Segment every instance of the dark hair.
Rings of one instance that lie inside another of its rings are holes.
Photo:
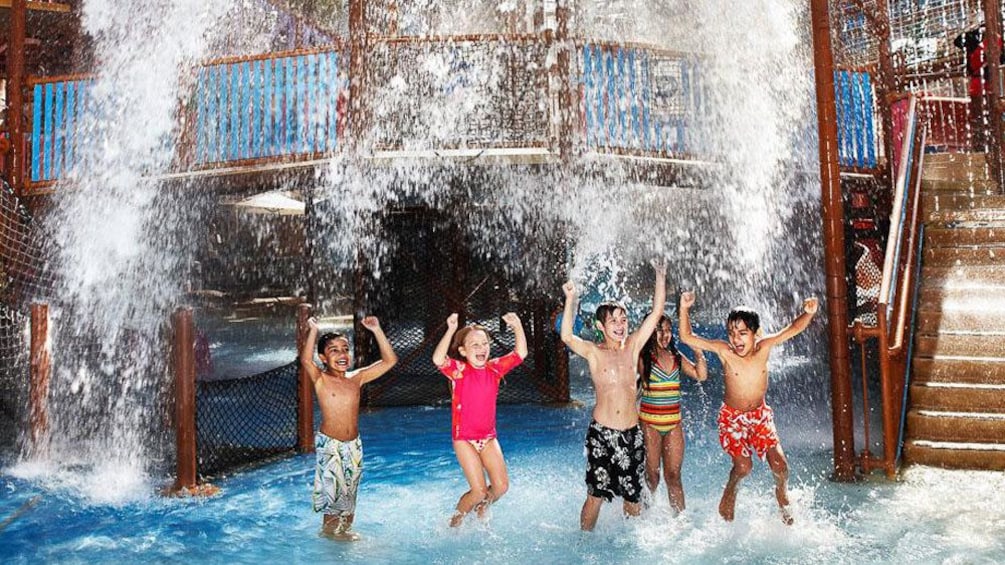
[[[651,372],[653,363],[657,355],[658,341],[655,328],[653,332],[642,348],[640,355],[640,361],[642,364],[641,384],[643,388],[649,389],[649,376]],[[670,319],[666,314],[662,314],[657,324],[657,328],[666,321],[671,327],[671,339],[668,345],[668,350],[675,359],[676,364],[680,367],[681,361],[681,355],[674,344],[673,337],[672,324]]]
[[[727,329],[736,323],[742,320],[748,329],[755,333],[760,329],[760,322],[758,313],[751,308],[746,306],[738,306],[731,311],[728,316],[726,322]]]
[[[317,342],[317,351],[319,355],[324,355],[325,349],[329,342],[338,339],[344,339],[348,342],[347,338],[344,334],[335,332],[337,333],[326,333],[320,336]]]
[[[627,314],[627,308],[621,303],[614,301],[605,301],[598,306],[594,318],[602,324],[606,323],[607,319],[618,310],[622,310]]]
[[[462,328],[455,333],[448,351],[448,355],[455,360],[464,360],[459,353],[459,347],[462,346],[467,335],[473,331],[480,330],[485,334],[490,344],[492,340],[491,333],[483,326],[475,324],[470,324]]]

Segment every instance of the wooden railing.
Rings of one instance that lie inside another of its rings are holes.
[[[863,422],[866,446],[859,456],[860,467],[867,472],[881,467],[890,479],[895,476],[899,463],[910,366],[908,351],[913,340],[915,301],[920,265],[922,236],[920,186],[928,128],[923,117],[924,99],[911,94],[905,101],[903,140],[898,154],[902,156],[898,163],[889,235],[887,241],[879,297],[876,326],[868,326],[859,319],[849,330],[858,344],[862,362]],[[875,348],[879,362],[883,447],[882,457],[877,458],[869,451],[870,425],[866,362],[868,348]]]

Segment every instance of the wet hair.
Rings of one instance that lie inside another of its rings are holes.
[[[738,306],[731,311],[728,316],[726,322],[727,329],[731,327],[738,322],[742,321],[750,331],[756,334],[760,328],[760,323],[759,314],[751,308],[746,306]]]
[[[330,342],[337,339],[345,339],[348,343],[348,338],[344,334],[340,333],[326,333],[321,335],[317,342],[317,351],[319,355],[323,355],[328,344]]]
[[[475,324],[469,324],[457,331],[453,337],[451,344],[448,350],[448,356],[456,360],[464,360],[460,354],[459,349],[463,344],[467,336],[474,331],[483,331],[490,344],[492,340],[491,333],[483,326]]]
[[[653,332],[642,348],[639,359],[642,364],[642,372],[640,376],[641,386],[647,389],[649,388],[649,376],[652,370],[652,365],[656,358],[658,351],[657,332],[655,328]],[[660,318],[657,324],[657,328],[665,322],[670,326],[671,338],[667,350],[674,356],[677,366],[681,366],[681,354],[674,345],[673,336],[672,323],[670,319],[667,315],[663,314]]]
[[[618,310],[621,310],[627,314],[627,308],[619,302],[613,301],[605,301],[598,306],[595,315],[595,319],[602,324],[606,323],[607,319]]]

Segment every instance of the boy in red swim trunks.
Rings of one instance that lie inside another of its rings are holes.
[[[682,294],[679,322],[680,340],[691,347],[715,352],[721,360],[724,372],[725,398],[718,417],[719,439],[724,450],[732,459],[733,465],[719,505],[719,513],[727,521],[733,521],[738,483],[750,473],[752,465],[751,452],[767,460],[775,478],[776,485],[775,494],[785,524],[793,524],[793,519],[788,508],[787,486],[788,466],[773,422],[773,412],[765,402],[768,381],[767,366],[770,350],[805,330],[818,310],[818,302],[815,296],[804,300],[802,314],[779,332],[759,338],[760,321],[757,313],[747,308],[739,307],[730,312],[726,322],[729,341],[709,340],[693,334],[688,310],[695,302],[694,292],[686,292]]]

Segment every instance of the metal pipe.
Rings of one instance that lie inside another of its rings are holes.
[[[848,317],[843,201],[841,193],[838,164],[837,125],[834,84],[834,71],[827,0],[811,0],[810,8],[813,31],[815,77],[819,134],[819,144],[826,282],[828,317],[831,347],[830,352],[834,453],[834,480],[849,481],[854,480],[854,432],[852,418],[852,389],[849,354],[850,344],[847,337]]]
[[[298,451],[302,453],[314,453],[314,415],[313,384],[303,368],[298,367],[298,398],[297,421]],[[311,304],[299,304],[297,310],[296,330],[297,350],[298,354],[304,347],[309,330],[308,321],[311,315],[312,308]]]
[[[10,150],[8,156],[8,183],[17,196],[24,196],[24,141],[23,98],[26,33],[26,18],[27,4],[26,0],[11,0],[9,13],[10,31],[7,53],[7,112],[8,130],[10,137]]]

